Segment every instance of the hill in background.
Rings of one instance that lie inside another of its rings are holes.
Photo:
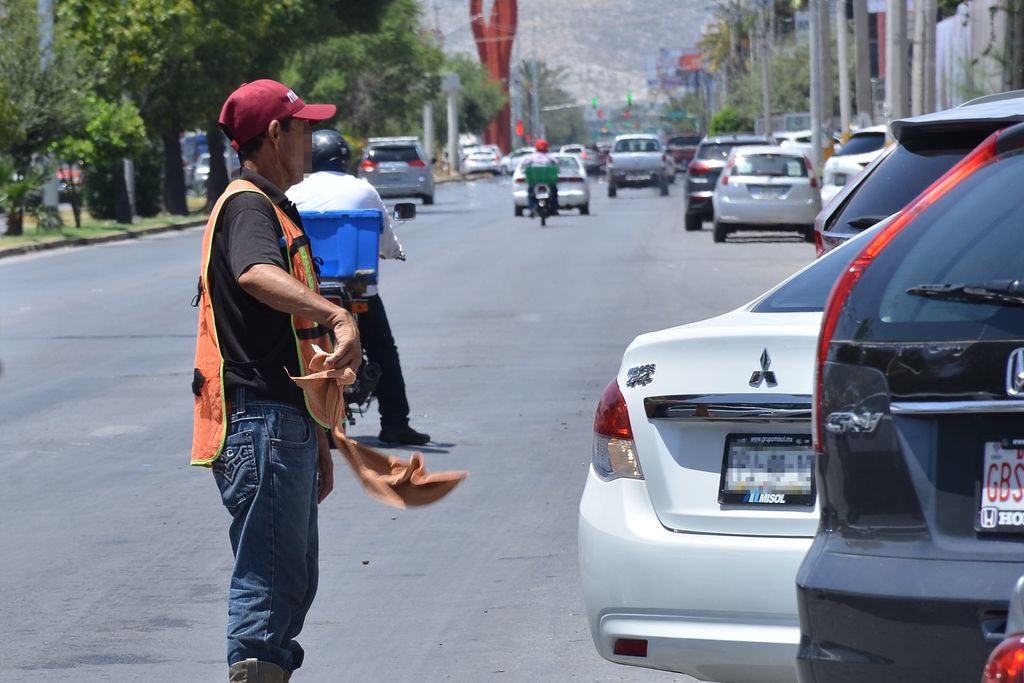
[[[628,91],[638,99],[648,98],[645,64],[663,48],[672,50],[691,48],[697,43],[709,14],[706,0],[519,0],[517,43],[513,61],[537,58],[551,66],[565,68],[568,80],[559,85],[583,103],[596,96],[600,102],[623,102]],[[423,25],[441,32],[446,52],[477,54],[470,27],[469,0],[418,0],[423,8]],[[489,16],[491,4],[485,0],[485,15]]]

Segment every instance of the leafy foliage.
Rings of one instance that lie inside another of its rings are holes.
[[[499,84],[491,79],[489,71],[476,59],[466,55],[454,55],[447,58],[440,70],[445,73],[455,72],[460,78],[461,89],[458,95],[458,122],[460,131],[479,134],[505,104],[505,96]],[[446,95],[439,91],[434,100],[435,126],[439,132],[438,139],[444,139],[447,133]]]
[[[752,118],[744,115],[734,108],[727,106],[719,110],[711,119],[709,123],[709,133],[716,134],[735,132],[747,132],[752,131],[754,127]]]

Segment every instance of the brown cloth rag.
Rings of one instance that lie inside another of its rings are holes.
[[[336,445],[342,453],[369,495],[387,504],[400,508],[430,504],[443,497],[469,475],[467,471],[450,471],[427,474],[422,453],[415,452],[408,461],[364,446],[346,436],[343,427],[346,417],[343,389],[355,381],[356,375],[349,367],[342,370],[324,367],[328,353],[318,352],[310,361],[309,375],[291,378],[306,394],[309,406],[315,416],[323,423],[333,425],[332,432]]]

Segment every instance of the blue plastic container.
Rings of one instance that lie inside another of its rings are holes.
[[[358,273],[366,277],[369,282],[376,283],[377,279],[380,237],[383,229],[383,216],[381,211],[376,209],[361,210],[300,213],[303,226],[310,240],[313,256],[324,261],[320,267],[321,278],[351,278]]]

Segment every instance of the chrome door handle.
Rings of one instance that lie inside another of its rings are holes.
[[[874,431],[882,417],[882,413],[835,412],[828,415],[825,420],[825,428],[829,433],[840,435],[851,433],[862,433]]]

